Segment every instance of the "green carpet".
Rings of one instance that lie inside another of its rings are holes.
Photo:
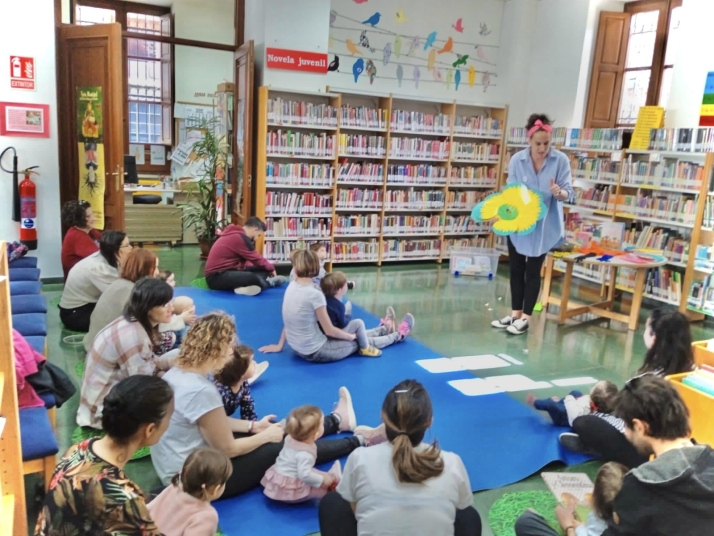
[[[77,427],[73,432],[71,440],[73,444],[92,438],[100,438],[104,436],[104,431],[98,430],[88,427]],[[140,449],[132,456],[131,460],[138,460],[146,457],[150,455],[150,450],[148,446]]]
[[[210,290],[206,282],[206,278],[198,278],[191,281],[190,286],[201,289],[206,290]]]
[[[548,523],[560,534],[563,534],[555,515],[555,509],[558,505],[558,501],[550,491],[522,491],[505,494],[493,504],[488,514],[488,521],[495,536],[515,536],[514,526],[518,518],[528,509],[532,509],[545,518]]]

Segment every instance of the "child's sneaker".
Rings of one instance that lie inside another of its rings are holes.
[[[264,361],[259,363],[256,363],[255,372],[253,376],[247,380],[249,385],[253,385],[262,374],[268,369],[269,365],[269,361]]]
[[[347,281],[347,284],[348,290],[352,290],[354,289],[356,285],[355,281]]]
[[[383,443],[387,441],[386,429],[384,424],[374,428],[362,425],[355,428],[354,433],[355,437],[359,437],[361,445],[367,447]]]
[[[238,295],[250,296],[254,296],[259,294],[262,290],[260,286],[255,285],[251,285],[251,286],[235,288],[234,293]]]
[[[559,438],[559,442],[561,446],[573,452],[585,454],[595,454],[594,452],[586,447],[577,433],[569,432],[564,433],[560,434]]]
[[[346,387],[341,387],[339,390],[339,400],[335,404],[333,411],[333,413],[340,417],[339,432],[350,431],[354,431],[356,426],[356,418],[351,396],[350,393]]]
[[[414,316],[410,313],[407,313],[403,318],[398,327],[397,330],[399,333],[399,341],[404,341],[410,333],[414,326],[415,322]]]
[[[507,316],[499,320],[492,321],[491,326],[498,329],[506,329],[513,324],[516,319],[511,316]]]
[[[392,334],[395,330],[395,312],[392,306],[388,306],[386,310],[386,314],[384,318],[380,322],[380,326],[385,326],[387,334]]]
[[[280,275],[268,278],[267,277],[267,281],[271,286],[272,287],[278,287],[284,285],[287,281],[288,283],[288,278],[284,276],[278,276]]]
[[[379,357],[382,355],[382,351],[374,347],[370,346],[366,348],[361,348],[359,351],[359,355],[367,357]]]
[[[512,324],[506,328],[507,332],[514,335],[518,335],[526,333],[528,331],[529,323],[527,319],[523,318],[515,319]]]
[[[344,305],[345,305],[345,316],[350,317],[351,317],[353,307],[351,301],[347,301]]]

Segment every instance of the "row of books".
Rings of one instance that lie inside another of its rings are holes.
[[[391,137],[390,146],[389,157],[411,158],[448,159],[450,151],[450,141],[430,140],[415,138],[409,138]]]
[[[452,158],[457,161],[460,160],[472,160],[497,162],[499,158],[499,147],[497,144],[489,143],[468,143],[454,142],[452,148]]]
[[[649,149],[659,151],[704,152],[709,152],[714,151],[714,128],[702,127],[698,128],[675,128],[653,129],[650,132]]]
[[[508,237],[497,235],[496,234],[494,242],[494,248],[502,254],[508,255],[507,238]]]
[[[354,188],[350,189],[338,189],[336,195],[336,208],[382,209],[383,201],[383,191],[380,189],[367,189]]]
[[[689,225],[694,225],[696,206],[696,201],[691,195],[671,194],[645,194],[640,192],[636,195],[619,195],[617,202],[617,212],[639,217],[651,218]]]
[[[489,223],[477,223],[469,216],[461,216],[447,215],[445,222],[444,229],[444,233],[485,233],[490,232],[491,229]]]
[[[333,157],[335,152],[335,136],[324,133],[286,131],[279,129],[267,133],[267,147],[268,155],[308,156]]]
[[[625,223],[608,221],[596,220],[585,218],[584,220],[579,214],[571,212],[566,217],[565,226],[566,240],[582,245],[590,245],[593,241],[605,248],[612,249],[621,249],[625,231]]]
[[[414,164],[406,164],[402,165],[389,165],[388,168],[387,182],[397,184],[446,184],[447,180],[447,168],[442,166],[423,164],[418,165]]]
[[[507,143],[510,144],[523,145],[529,142],[528,130],[524,127],[512,127],[508,129]],[[565,144],[567,127],[556,127],[552,129],[551,138],[551,144],[554,146],[560,146]]]
[[[385,216],[383,220],[382,229],[382,234],[408,234],[431,233],[440,233],[444,222],[443,217],[438,215],[426,216],[395,215],[393,216]]]
[[[571,161],[571,171],[573,178],[580,178],[600,181],[604,181],[616,183],[620,174],[620,163],[603,158],[591,158],[582,156],[578,156]]]
[[[675,230],[652,225],[645,225],[642,229],[638,229],[636,225],[629,229],[625,230],[623,242],[623,247],[632,247],[638,249],[649,249],[661,251],[670,262],[683,263],[687,263],[689,252],[690,237],[686,237],[681,233]]]
[[[422,132],[427,133],[438,133],[446,135],[450,135],[451,127],[451,115],[441,114],[433,114],[404,110],[392,110],[391,115],[391,130],[406,131],[418,133]]]
[[[349,105],[342,105],[340,112],[340,125],[343,126],[376,129],[386,129],[387,123],[387,110],[383,109],[375,109],[362,106],[353,107]]]
[[[336,219],[335,236],[353,235],[358,234],[360,235],[369,234],[379,235],[380,231],[380,227],[379,222],[380,218],[379,214],[366,214],[347,216],[338,216]]]
[[[268,191],[266,194],[266,205],[265,209],[266,215],[277,215],[308,214],[323,215],[332,213],[332,195],[323,195],[310,192],[299,193],[291,192]]]
[[[486,136],[501,136],[503,133],[503,128],[504,124],[502,120],[484,116],[456,116],[454,124],[454,135],[470,135],[477,136],[481,135]]]
[[[266,168],[266,180],[267,184],[281,185],[324,186],[328,187],[333,185],[335,174],[335,169],[333,165],[329,164],[285,163],[268,162]]]
[[[629,185],[643,185],[699,191],[701,187],[704,174],[703,165],[692,162],[676,162],[669,160],[663,162],[633,161],[631,154],[624,164],[624,170],[622,183]]]
[[[699,310],[711,315],[714,315],[714,284],[712,284],[712,275],[710,274],[701,279],[694,280],[690,287],[687,302],[688,307]]]
[[[401,189],[395,190],[387,191],[385,201],[385,208],[388,210],[411,210],[432,209],[441,210],[444,208],[445,192],[437,190],[426,190]]]
[[[447,239],[443,241],[443,246],[442,246],[444,254],[448,254],[451,249],[458,248],[467,248],[471,247],[480,248],[490,248],[490,239],[487,237],[477,237],[452,239]]]
[[[714,201],[711,196],[707,196],[705,202],[705,206],[702,223],[702,226],[710,229],[714,227]]]
[[[473,186],[477,185],[487,187],[495,187],[498,180],[498,170],[492,166],[451,166],[450,171],[450,176],[449,185],[464,185]]]
[[[266,238],[329,238],[331,234],[331,218],[305,218],[288,217],[284,218],[266,218],[265,222],[267,229],[265,234]]]
[[[369,156],[382,156],[386,155],[386,138],[382,136],[372,135],[364,135],[340,134],[339,147],[339,154]]]
[[[385,240],[383,244],[382,260],[434,258],[438,259],[442,254],[447,254],[450,249],[462,247],[488,247],[488,238],[477,238],[449,239],[442,242],[438,240]],[[342,241],[333,243],[332,256],[335,262],[374,262],[379,260],[379,240],[370,240],[368,241]]]
[[[577,147],[597,150],[614,151],[621,150],[623,142],[623,130],[616,128],[567,128],[566,133],[564,147]]]
[[[710,396],[714,396],[714,367],[704,364],[697,370],[684,377],[682,383],[695,390]],[[706,304],[710,309],[714,309],[714,303],[708,303]]]
[[[604,186],[600,185],[587,189],[577,188],[573,188],[575,195],[575,205],[596,210],[609,211],[614,211],[615,186]]]
[[[441,239],[418,240],[391,239],[383,241],[382,248],[382,260],[397,259],[410,259],[433,258],[439,258],[441,254]]]
[[[468,191],[448,191],[446,197],[446,205],[447,209],[458,209],[471,210],[477,204],[488,196],[490,192],[482,191],[477,191],[472,190]]]
[[[291,101],[280,98],[268,100],[268,123],[291,125],[305,125],[337,127],[337,111],[336,107],[326,104],[315,104],[307,102]]]
[[[379,241],[375,240],[370,241],[342,242],[336,242],[333,244],[334,258],[334,262],[373,262],[379,260]]]
[[[350,162],[345,159],[340,163],[337,182],[359,182],[379,184],[383,184],[384,164],[368,163],[360,163]]]
[[[274,262],[281,263],[290,262],[290,257],[292,252],[297,249],[304,249],[309,248],[312,244],[317,243],[324,245],[328,253],[328,262],[330,256],[331,244],[329,240],[307,240],[305,241],[265,241],[263,248],[263,256],[270,262]]]
[[[714,272],[714,246],[703,245],[699,244],[696,248],[694,264],[695,269],[705,272]]]

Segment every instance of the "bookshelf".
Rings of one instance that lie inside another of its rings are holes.
[[[7,247],[5,242],[0,242],[0,468],[0,525],[2,534],[24,535],[28,534],[24,481],[22,471],[22,459],[20,437],[18,401],[16,383],[15,364],[10,316],[10,295],[8,273]]]
[[[258,92],[258,135],[255,215],[265,220],[269,231],[257,246],[272,263],[288,263],[291,250],[320,241],[328,247],[330,263],[422,261],[443,261],[451,246],[492,246],[491,228],[474,223],[469,216],[474,205],[498,187],[508,108],[485,107],[461,103],[418,100],[394,96],[326,91],[315,94],[262,86]]]

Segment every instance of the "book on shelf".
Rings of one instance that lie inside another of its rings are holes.
[[[444,206],[445,195],[444,191],[436,190],[416,190],[410,188],[408,189],[391,190],[386,192],[385,207],[388,210],[408,210],[431,209],[442,210]]]
[[[265,234],[266,238],[324,238],[329,239],[331,232],[331,218],[298,218],[294,217],[276,218],[267,217],[265,222],[267,229]]]
[[[642,161],[633,160],[633,155],[630,155],[624,165],[622,184],[636,186],[644,185],[662,188],[672,188],[692,191],[698,193],[702,185],[704,170],[702,163],[666,160],[662,162]]]
[[[696,246],[694,265],[695,269],[705,272],[714,272],[714,246],[700,244]]]
[[[623,247],[644,250],[649,250],[660,251],[670,262],[683,263],[687,263],[689,252],[689,246],[691,237],[686,237],[676,229],[664,228],[660,226],[647,224],[642,227],[640,223],[631,224],[631,228],[625,230],[624,236]]]
[[[266,184],[271,185],[312,186],[324,186],[329,187],[333,185],[335,177],[335,169],[333,165],[329,164],[285,163],[267,162],[266,169]]]
[[[612,212],[615,206],[614,200],[615,200],[616,187],[614,185],[610,186],[604,185],[597,185],[589,189],[573,188],[575,196],[575,201],[574,205],[591,209],[596,210]]]
[[[435,185],[446,184],[447,180],[447,168],[439,165],[421,164],[408,164],[398,165],[394,164],[388,166],[387,182],[393,184],[420,184]]]
[[[507,144],[524,145],[529,143],[528,130],[524,127],[511,127],[508,129]],[[566,127],[554,127],[551,134],[551,145],[557,147],[565,144],[567,129]]]
[[[623,129],[613,128],[568,128],[566,131],[566,137],[564,147],[569,148],[579,148],[609,151],[616,151],[621,150],[623,141]]]
[[[431,133],[442,134],[446,136],[450,135],[451,129],[451,116],[446,114],[433,114],[404,110],[392,110],[391,115],[391,130],[414,132],[415,133]]]
[[[442,252],[445,254],[449,253],[452,249],[463,248],[469,248],[473,247],[478,248],[489,248],[489,239],[486,237],[473,237],[471,238],[448,238],[444,240]]]
[[[285,100],[281,98],[268,99],[268,122],[276,124],[285,125],[326,126],[333,127],[337,127],[337,111],[336,107],[326,104],[315,104],[307,102]]]
[[[328,258],[326,262],[329,262],[331,246],[329,239],[323,240],[313,240],[283,241],[265,241],[263,247],[263,256],[270,262],[290,262],[290,256],[293,251],[297,249],[304,249],[309,248],[312,244],[319,243],[325,246],[328,254]]]
[[[497,186],[498,180],[498,175],[496,167],[492,166],[452,166],[450,168],[449,186],[479,186],[492,188]]]
[[[340,134],[339,151],[339,155],[372,156],[386,156],[386,140],[385,136],[353,134]]]
[[[484,116],[456,116],[454,122],[454,135],[487,136],[501,136],[503,133],[503,128],[504,124],[501,120]]]
[[[593,236],[593,240],[594,240],[603,247],[607,249],[620,249],[623,242],[625,229],[625,222],[601,222]]]
[[[347,127],[367,128],[372,129],[386,129],[387,123],[387,110],[383,109],[374,109],[363,106],[359,106],[353,107],[347,104],[343,104],[340,111],[340,125]]]
[[[391,137],[389,156],[396,158],[435,159],[449,159],[450,145],[449,141],[416,138],[396,137]]]
[[[692,194],[655,193],[639,191],[637,195],[619,195],[617,202],[617,212],[632,217],[649,218],[687,225],[693,225],[695,219],[696,201]]]
[[[265,211],[267,216],[281,214],[332,214],[332,195],[323,195],[310,192],[299,193],[291,192],[270,191],[266,193],[266,204]]]
[[[335,153],[335,135],[325,133],[305,132],[297,132],[289,130],[278,129],[278,130],[269,131],[267,135],[267,146],[268,156],[274,155],[297,156],[308,156],[332,158]]]
[[[380,189],[367,189],[354,188],[350,189],[338,189],[336,195],[335,203],[337,208],[356,208],[377,209],[382,207],[383,201],[383,191]]]
[[[336,221],[335,236],[347,236],[357,234],[372,234],[379,235],[380,231],[379,218],[379,214],[360,214],[362,215],[344,216],[337,216]]]
[[[399,215],[384,216],[382,227],[382,232],[384,235],[393,234],[441,233],[443,222],[443,217],[439,215],[425,216]]]
[[[444,233],[487,233],[491,231],[491,227],[487,222],[477,223],[469,216],[465,215],[447,215],[444,224]]]
[[[714,128],[706,127],[700,127],[696,128],[672,128],[650,129],[649,150],[658,151],[681,152],[694,152],[701,153],[714,151]]]
[[[490,161],[497,162],[499,158],[499,145],[494,143],[480,143],[454,142],[452,145],[452,154],[451,156],[454,161],[465,160]]]
[[[441,240],[437,239],[422,240],[402,239],[387,239],[383,241],[382,259],[398,259],[421,258],[439,258],[441,251]]]
[[[361,182],[375,184],[382,184],[383,180],[384,164],[370,163],[360,163],[344,159],[340,162],[337,179],[338,182]]]
[[[578,156],[572,160],[571,171],[574,180],[579,178],[616,183],[620,174],[621,162],[614,162],[606,158],[593,158],[582,156]]]
[[[466,209],[470,210],[489,195],[489,192],[483,191],[474,191],[472,190],[462,191],[448,190],[446,197],[446,206],[447,210],[455,210]]]
[[[344,262],[348,261],[365,262],[373,262],[379,259],[379,240],[371,240],[369,241],[357,241],[353,242],[345,241],[335,242],[333,245],[333,257],[335,262]]]

